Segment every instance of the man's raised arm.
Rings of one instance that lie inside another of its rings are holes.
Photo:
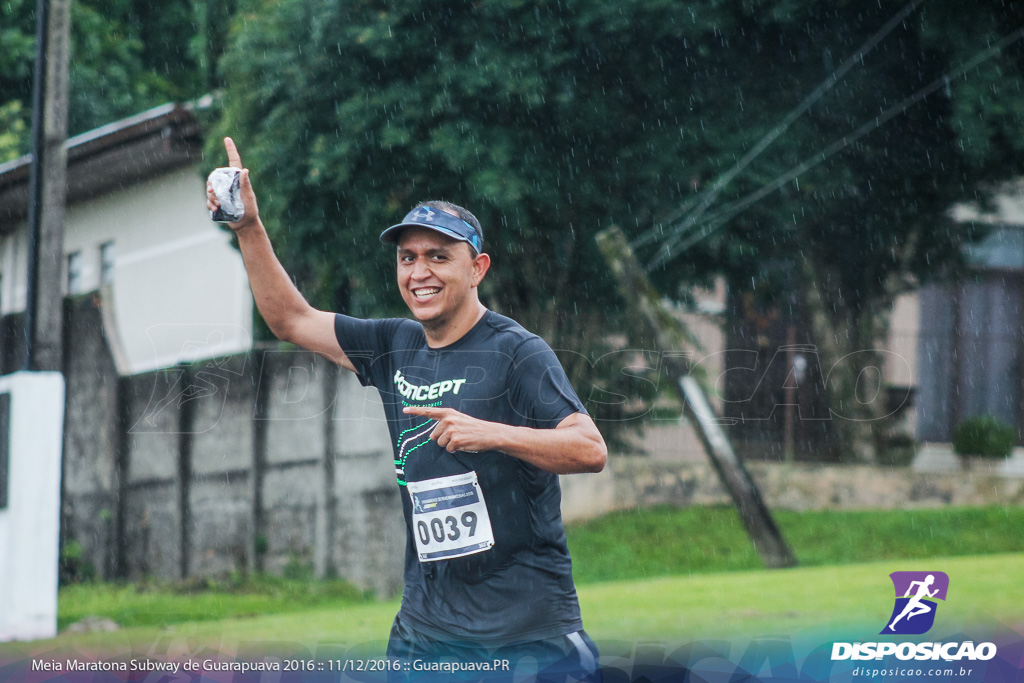
[[[238,222],[226,223],[237,235],[241,252],[256,305],[273,334],[280,339],[303,347],[327,358],[349,370],[355,371],[354,366],[339,345],[335,333],[333,313],[318,310],[310,306],[295,286],[276,256],[259,215],[256,197],[250,182],[248,169],[243,169],[240,178],[240,192],[244,207],[244,215]],[[230,167],[243,168],[237,148],[231,138],[225,138],[224,142]],[[207,206],[212,211],[219,207],[219,203],[208,181],[207,188]]]

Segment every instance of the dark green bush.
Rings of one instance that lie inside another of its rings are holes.
[[[964,456],[1005,457],[1010,454],[1017,441],[1017,435],[1016,430],[994,417],[986,415],[967,419],[958,424],[954,432],[952,443],[954,451],[958,454]]]
[[[60,550],[59,563],[59,580],[62,585],[94,581],[96,577],[95,567],[85,559],[86,555],[84,547],[77,541],[72,539],[65,542]]]

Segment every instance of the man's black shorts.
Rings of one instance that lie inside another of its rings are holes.
[[[549,639],[514,643],[500,646],[485,646],[469,643],[439,641],[411,629],[396,616],[390,635],[387,653],[389,664],[388,683],[467,682],[534,681],[541,683],[601,683],[597,647],[582,630]]]

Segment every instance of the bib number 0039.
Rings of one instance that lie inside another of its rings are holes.
[[[416,482],[409,481],[407,486],[412,502],[412,529],[420,562],[427,562],[449,559],[486,551],[494,545],[493,532],[484,500],[475,471],[463,474]]]

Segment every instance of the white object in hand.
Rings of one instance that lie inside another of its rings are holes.
[[[232,167],[224,167],[213,170],[208,178],[214,193],[220,205],[216,211],[211,211],[211,219],[216,222],[226,223],[239,221],[245,215],[244,206],[240,196],[240,181],[241,169]]]

